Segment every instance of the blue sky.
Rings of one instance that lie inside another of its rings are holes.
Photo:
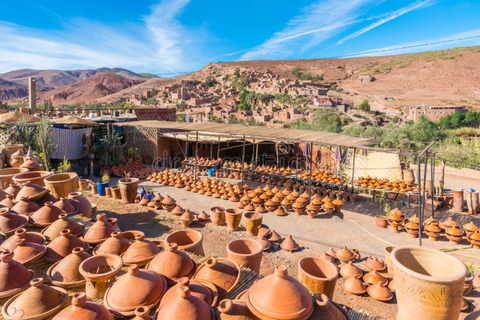
[[[58,69],[121,67],[140,72],[167,74],[197,70],[210,62],[221,61],[272,59],[298,59],[395,54],[480,44],[480,0],[244,0],[240,1],[226,0],[85,0],[81,1],[39,0],[1,0],[0,21],[0,72],[21,68]]]

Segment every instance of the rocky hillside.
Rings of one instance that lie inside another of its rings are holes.
[[[96,101],[101,98],[123,90],[139,84],[145,81],[144,79],[130,79],[111,72],[99,72],[85,80],[69,85],[48,91],[40,95],[39,99],[40,101],[51,100],[53,104],[64,104],[85,103],[91,103]]]
[[[5,80],[1,78],[0,79],[0,100],[8,100],[13,99],[17,97],[24,96],[28,96],[28,87],[21,85],[17,83]]]
[[[285,60],[263,61],[245,61],[213,63],[190,75],[191,79],[203,80],[208,76],[215,76],[219,82],[227,74],[233,74],[236,67],[245,70],[264,72],[268,70],[288,78],[296,78],[291,72],[296,68],[300,68],[302,73],[317,76],[322,75],[327,82],[337,82],[340,89],[346,97],[355,102],[367,98],[374,103],[393,108],[409,105],[424,103],[434,105],[443,105],[447,104],[464,105],[480,108],[480,46],[476,46],[393,56],[369,57],[342,59]]]

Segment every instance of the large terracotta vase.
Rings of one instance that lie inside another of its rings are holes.
[[[191,252],[195,254],[204,256],[205,255],[203,247],[203,235],[199,232],[195,230],[188,229],[184,230],[180,230],[169,234],[165,239],[165,243],[176,243],[179,250],[183,250]]]
[[[119,185],[121,196],[122,203],[134,203],[137,192],[139,180],[138,178],[129,178],[128,180],[124,178],[119,180]]]
[[[261,226],[263,218],[263,215],[260,213],[250,212],[246,212],[244,215],[244,224],[248,235],[253,236],[257,236],[258,234],[259,227]]]
[[[62,197],[67,197],[70,193],[78,191],[78,175],[72,171],[68,173],[62,173],[54,174],[45,178],[44,181],[45,186],[48,188],[53,196],[58,199]]]
[[[233,231],[237,231],[239,227],[242,216],[242,211],[243,210],[239,209],[230,208],[225,210],[225,214],[227,226],[227,229]]]
[[[458,319],[462,305],[463,286],[467,270],[464,264],[455,257],[437,250],[423,247],[411,246],[413,247],[400,247],[392,251],[391,256],[395,282],[395,288],[398,304],[397,320],[404,320],[419,319],[426,320],[439,320]]]
[[[260,268],[262,259],[263,251],[263,247],[261,243],[255,240],[251,239],[238,239],[231,242],[227,244],[227,257],[231,259],[239,264],[247,267],[258,274],[260,274]]]
[[[92,206],[89,200],[84,197],[81,192],[73,192],[69,194],[68,195],[68,200],[77,210],[78,214],[82,214],[85,217],[90,218],[92,213]]]
[[[318,257],[308,256],[299,260],[298,265],[298,279],[312,294],[325,294],[330,299],[332,299],[338,275],[338,268],[334,263]]]

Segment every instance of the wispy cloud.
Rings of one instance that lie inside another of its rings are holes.
[[[412,11],[419,9],[424,8],[433,4],[433,0],[425,0],[421,1],[417,1],[407,6],[392,12],[388,14],[384,17],[377,21],[339,40],[335,45],[340,45],[350,40],[366,33],[386,23],[404,15]]]
[[[269,39],[260,45],[245,53],[239,58],[242,60],[287,58],[299,51],[305,51],[315,46],[343,30],[344,28],[357,22],[357,18],[361,15],[365,5],[374,2],[371,0],[346,0],[342,1],[332,0],[321,0],[309,6],[302,9],[302,14],[290,20],[284,29],[276,33]]]

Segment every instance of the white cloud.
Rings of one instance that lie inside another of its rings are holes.
[[[348,41],[372,30],[382,25],[403,15],[415,10],[427,7],[433,3],[433,0],[425,0],[423,1],[419,1],[412,3],[409,5],[400,9],[396,10],[377,21],[343,38],[335,44],[340,45]]]
[[[301,10],[302,14],[290,20],[287,24],[284,29],[276,33],[269,39],[260,45],[247,52],[239,58],[242,60],[287,58],[300,51],[302,52],[315,46],[343,30],[347,26],[359,22],[356,20],[360,15],[366,4],[373,2],[372,0],[321,0]]]

